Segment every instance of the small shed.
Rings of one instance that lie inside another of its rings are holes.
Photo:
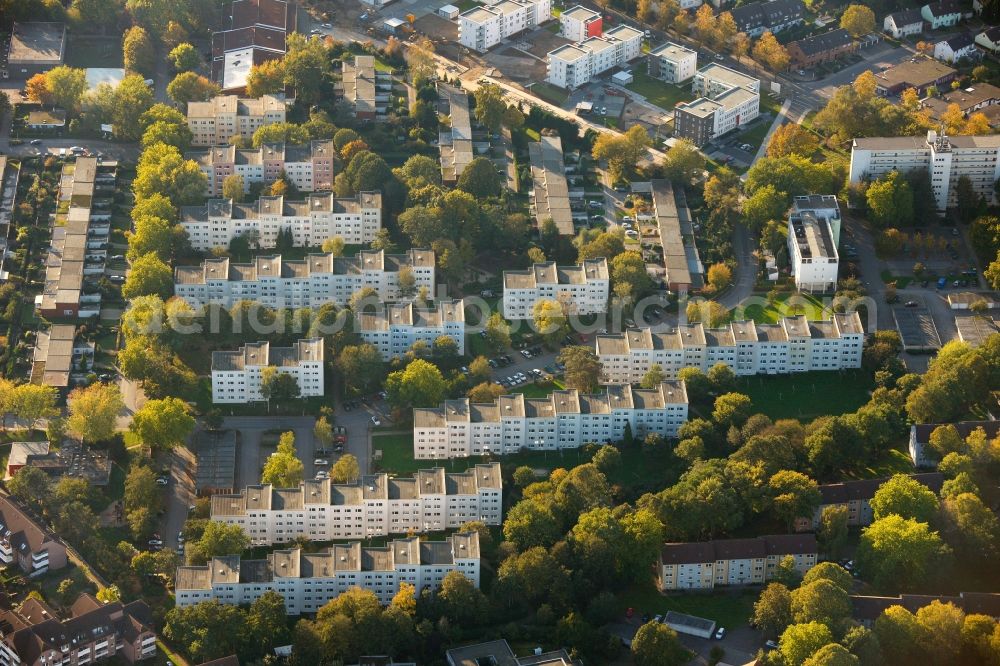
[[[677,632],[708,639],[712,637],[715,631],[716,625],[715,621],[708,619],[672,611],[668,611],[662,622]]]
[[[437,10],[438,15],[446,19],[450,20],[454,20],[458,17],[460,10],[458,7],[451,4],[448,4]]]
[[[612,81],[617,84],[622,86],[626,85],[631,84],[634,80],[633,74],[629,71],[626,70],[615,73],[612,77]]]
[[[398,34],[405,23],[402,19],[396,18],[389,18],[384,21],[383,26],[384,30],[389,34]]]

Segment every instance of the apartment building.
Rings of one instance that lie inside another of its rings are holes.
[[[559,17],[560,25],[559,35],[574,42],[583,41],[591,37],[601,37],[603,30],[603,18],[600,13],[584,7],[579,4],[562,12]]]
[[[35,295],[35,307],[38,314],[44,318],[97,317],[100,311],[101,295],[96,283],[105,272],[107,253],[101,246],[109,238],[112,200],[115,189],[117,163],[109,161],[99,162],[95,157],[78,157],[75,162],[64,166],[61,174],[58,197],[60,208],[50,219],[51,239],[45,261],[45,282],[41,294]]]
[[[332,193],[311,195],[302,200],[288,200],[282,196],[269,196],[250,203],[242,203],[224,199],[211,199],[202,206],[188,206],[180,208],[179,223],[187,233],[193,248],[205,252],[217,247],[226,247],[237,236],[248,236],[253,247],[274,248],[280,232],[290,232],[295,247],[318,247],[328,238],[339,236],[349,245],[369,244],[381,227],[382,201],[380,192],[361,192],[353,197],[337,198]]]
[[[908,448],[911,459],[917,468],[935,469],[940,461],[937,453],[929,447],[930,438],[935,429],[943,425],[952,425],[963,440],[978,429],[982,429],[988,440],[992,440],[1000,436],[1000,421],[994,420],[987,421],[963,421],[950,424],[917,424],[911,425]]]
[[[439,110],[448,117],[450,122],[439,132],[439,148],[443,185],[454,186],[464,170],[473,159],[472,134],[468,95],[462,88],[438,82],[437,89],[441,104]]]
[[[5,566],[13,565],[32,578],[48,572],[63,569],[67,563],[67,555],[66,546],[53,534],[32,519],[12,498],[0,496],[0,562]]]
[[[459,40],[462,45],[479,52],[485,52],[500,43],[500,41],[524,31],[533,29],[551,18],[551,0],[501,0],[472,8],[458,15]]]
[[[307,553],[298,548],[274,551],[261,560],[242,560],[240,556],[215,557],[207,566],[184,566],[177,569],[175,588],[176,605],[183,608],[209,599],[231,605],[249,605],[269,590],[282,594],[288,615],[314,613],[329,601],[355,586],[374,592],[383,605],[389,604],[403,582],[413,585],[419,595],[423,590],[436,591],[447,574],[458,570],[478,588],[480,581],[480,546],[477,532],[451,534],[442,541],[425,541],[416,536],[392,541],[385,547],[363,547],[360,542],[335,545],[317,553]]]
[[[406,254],[390,255],[380,251],[364,251],[353,257],[335,257],[330,254],[309,254],[304,260],[284,260],[280,255],[258,256],[249,264],[238,264],[225,257],[205,260],[200,266],[176,266],[174,293],[197,308],[209,304],[218,304],[228,309],[241,300],[254,301],[271,308],[287,308],[318,307],[328,302],[344,305],[352,295],[364,287],[372,287],[381,300],[411,300],[412,296],[400,288],[400,274],[413,275],[417,294],[423,287],[433,294],[435,282],[435,256],[432,250],[409,250]]]
[[[70,608],[68,617],[61,619],[56,611],[40,599],[28,598],[18,608],[0,612],[0,664],[7,666],[33,666],[78,665],[113,660],[117,663],[132,664],[156,657],[156,635],[152,628],[152,612],[144,601],[103,603],[89,594],[81,594]]]
[[[607,385],[598,394],[583,394],[574,389],[555,391],[545,398],[525,398],[523,394],[506,395],[489,404],[470,403],[468,399],[447,400],[438,408],[414,409],[414,458],[419,459],[449,459],[490,454],[508,454],[526,450],[545,451],[577,448],[585,444],[621,441],[627,424],[635,436],[641,438],[652,432],[668,437],[675,437],[678,429],[688,418],[688,401],[684,382],[668,381],[653,389],[636,389],[629,385]]]
[[[798,199],[789,217],[787,242],[792,273],[797,290],[805,292],[827,292],[836,289],[839,272],[839,257],[833,231],[827,219],[818,216],[809,210],[798,210]]]
[[[859,45],[845,29],[839,28],[823,33],[807,37],[790,43],[786,47],[790,57],[790,66],[799,68],[812,67],[821,63],[833,61],[850,53],[854,53],[859,49]]]
[[[376,118],[379,89],[383,90],[382,95],[386,96],[386,85],[391,91],[391,79],[388,73],[376,72],[374,56],[366,55],[356,55],[353,62],[344,62],[342,68],[342,91],[344,100],[353,111],[355,117],[359,120],[370,121]]]
[[[609,272],[606,258],[585,260],[580,266],[558,266],[553,262],[538,263],[525,270],[503,271],[503,314],[506,319],[532,319],[535,303],[544,300],[555,300],[562,304],[568,312],[583,315],[606,311],[609,292]]]
[[[479,521],[498,527],[502,521],[502,481],[499,463],[478,464],[464,472],[450,473],[439,467],[418,471],[414,477],[390,477],[383,473],[367,475],[352,483],[336,484],[328,480],[305,480],[298,488],[282,489],[266,485],[249,486],[237,494],[216,494],[212,496],[211,520],[240,526],[255,545],[270,545],[290,542],[302,536],[314,541],[366,538],[454,529],[470,521]]]
[[[232,137],[237,136],[248,142],[252,139],[254,132],[263,126],[286,121],[286,103],[281,99],[271,95],[265,95],[260,98],[242,98],[236,95],[221,95],[204,102],[189,102],[187,109],[188,126],[192,133],[192,146],[218,146],[227,145]]]
[[[641,56],[643,32],[624,24],[622,24],[604,32],[602,36],[588,38],[575,44],[568,44],[551,51],[547,56],[547,81],[558,87],[571,90],[581,86],[602,73],[616,67],[621,66]]]
[[[814,533],[793,535],[771,535],[754,538],[730,539],[703,542],[667,543],[662,547],[658,569],[658,583],[662,591],[697,589],[703,590],[734,585],[762,584],[772,579],[778,563],[790,555],[794,559],[796,571],[803,575],[817,564],[818,546]]]
[[[842,226],[842,220],[839,203],[835,195],[823,195],[811,194],[796,196],[793,200],[793,205],[790,214],[800,216],[812,216],[825,221],[830,227],[834,245],[839,246]]]
[[[667,180],[654,179],[650,183],[653,205],[653,215],[659,234],[663,257],[663,268],[662,281],[670,290],[676,292],[704,286],[704,269],[696,246],[693,219],[682,187],[674,188],[672,183]]]
[[[697,145],[702,145],[739,127],[757,118],[759,114],[759,80],[718,64],[710,63],[693,75],[692,91],[698,97],[692,101],[675,106],[675,135],[686,139]]]
[[[279,373],[291,375],[296,379],[301,397],[316,397],[324,395],[324,344],[322,338],[301,339],[290,347],[272,347],[269,342],[260,342],[243,346],[237,351],[213,351],[211,368],[213,404],[242,404],[265,399],[261,392],[264,368],[273,368]]]
[[[707,328],[701,323],[690,324],[667,331],[654,331],[649,328],[634,328],[620,334],[606,334],[596,336],[596,353],[602,365],[603,381],[618,383],[638,383],[653,365],[658,363],[667,378],[675,378],[684,367],[697,367],[704,371],[719,363],[727,365],[739,376],[762,374],[781,374],[821,370],[837,370],[861,367],[864,334],[858,313],[838,314],[828,321],[807,321],[804,316],[787,317],[777,324],[757,324],[751,320],[730,323],[721,328]]]
[[[219,29],[212,34],[212,78],[226,92],[239,92],[245,89],[247,78],[252,66],[282,58],[286,51],[286,35],[296,31],[298,11],[296,3],[283,0],[234,0],[219,7],[219,15],[221,19]]]
[[[848,525],[864,527],[871,524],[874,519],[870,501],[878,490],[890,477],[866,479],[827,484],[822,484],[818,488],[822,496],[821,503],[812,516],[796,519],[795,528],[801,532],[819,528],[822,511],[827,507],[840,506],[846,507],[848,511]],[[943,475],[936,472],[909,474],[908,476],[925,486],[936,494],[940,491],[944,481]]]
[[[926,169],[931,176],[931,184],[938,210],[943,211],[956,205],[956,190],[958,181],[963,175],[968,178],[975,193],[982,196],[991,204],[997,201],[993,185],[1000,176],[1000,135],[950,137],[930,130],[925,137],[885,137],[857,138],[853,141],[849,184],[855,185],[865,180],[874,180],[896,170],[903,174],[916,169]]]
[[[883,24],[883,31],[897,39],[908,36],[921,33],[923,29],[923,20],[920,9],[916,8],[910,8],[888,14],[884,19]]]
[[[569,196],[564,155],[561,140],[557,132],[545,131],[540,136],[539,141],[527,143],[533,183],[531,195],[531,212],[539,227],[546,219],[551,219],[555,224],[560,235],[574,235],[575,229]]]
[[[382,304],[375,313],[366,312],[355,315],[355,331],[365,342],[375,346],[385,361],[402,357],[419,341],[426,343],[430,349],[439,337],[451,338],[456,344],[459,355],[465,355],[465,325],[464,302],[460,300],[439,300],[435,306],[421,307],[412,303]]]
[[[697,67],[697,52],[688,48],[672,42],[666,42],[650,52],[648,56],[648,71],[649,75],[669,83],[679,84],[694,77]]]
[[[901,606],[914,615],[921,609],[936,601],[945,604],[951,604],[968,615],[978,614],[987,616],[996,621],[1000,618],[1000,594],[991,592],[960,592],[956,595],[902,594],[892,597],[886,596],[850,595],[850,603],[853,619],[863,626],[871,629],[878,618],[892,606]]]
[[[244,191],[248,193],[252,184],[270,184],[284,176],[300,191],[307,192],[330,190],[333,186],[336,151],[332,141],[314,141],[307,145],[268,144],[256,149],[242,149],[231,146],[214,147],[203,151],[190,151],[184,154],[184,158],[195,161],[208,180],[208,195],[215,197],[222,196],[225,178],[230,175],[240,175],[243,179]]]
[[[777,33],[783,30],[802,24],[805,17],[805,8],[802,0],[773,0],[769,2],[760,2],[748,4],[729,10],[739,30],[754,38],[761,36],[765,32]]]

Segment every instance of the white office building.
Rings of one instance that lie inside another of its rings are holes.
[[[669,83],[679,84],[695,76],[697,68],[697,52],[686,47],[671,42],[667,42],[648,53],[648,71],[649,75]]]
[[[492,454],[506,455],[524,450],[542,451],[572,449],[588,443],[616,442],[622,439],[627,424],[635,437],[642,438],[654,432],[667,437],[675,437],[678,429],[688,418],[688,401],[684,382],[668,381],[653,389],[636,389],[627,384],[603,386],[603,393],[583,394],[574,389],[554,391],[546,398],[527,398],[522,394],[505,395],[488,404],[476,404],[464,399],[446,401],[438,408],[414,409],[414,458],[419,459],[447,459]]]
[[[291,347],[273,347],[267,342],[248,344],[236,351],[216,351],[212,353],[212,394],[213,404],[242,404],[265,399],[261,392],[262,378],[265,368],[273,368],[279,373],[291,375],[296,379],[301,397],[316,397],[324,395],[324,344],[321,338],[299,340]]]
[[[579,4],[562,12],[559,17],[561,36],[574,42],[580,42],[590,37],[601,36],[603,29],[603,18],[600,13],[584,7]]]
[[[834,290],[837,284],[839,269],[839,258],[836,240],[829,220],[819,215],[812,209],[799,209],[800,203],[808,205],[805,201],[808,197],[798,197],[789,216],[787,242],[792,273],[797,290],[805,292],[825,292]]]
[[[318,307],[330,301],[342,306],[363,287],[372,287],[380,299],[388,301],[410,300],[424,287],[433,294],[435,281],[435,256],[432,250],[409,250],[406,254],[388,255],[381,251],[364,251],[353,257],[335,257],[330,254],[311,254],[302,260],[284,260],[280,255],[258,256],[249,264],[238,264],[225,257],[209,259],[197,266],[180,266],[175,269],[174,295],[186,300],[195,308],[210,304],[220,305],[228,309],[240,301],[254,301],[270,308],[289,308]],[[412,274],[414,279],[413,294],[400,288],[400,274]]]
[[[502,40],[527,30],[533,29],[551,18],[551,0],[502,0],[482,6],[474,7],[458,15],[459,40],[462,45],[479,52],[484,52],[497,45]]]
[[[739,321],[714,330],[700,323],[690,324],[668,331],[654,331],[649,328],[628,329],[625,333],[598,335],[596,339],[596,352],[601,363],[603,381],[618,383],[638,383],[654,364],[658,364],[666,377],[675,378],[684,367],[696,367],[704,371],[719,363],[727,364],[738,376],[859,368],[861,364],[864,332],[857,312],[846,314],[835,314],[831,320],[808,322],[804,316],[788,317],[775,324],[756,324],[752,321]]]
[[[256,546],[287,543],[299,538],[320,541],[367,538],[455,529],[468,522],[481,521],[488,525],[500,526],[502,522],[502,481],[499,463],[478,464],[464,472],[450,473],[439,467],[418,471],[414,477],[390,477],[385,473],[367,475],[351,483],[337,484],[328,479],[304,481],[298,488],[281,489],[266,485],[248,486],[237,494],[214,494],[211,499],[211,520],[240,526]]]
[[[538,263],[525,270],[503,271],[503,314],[506,319],[532,319],[535,304],[542,300],[553,300],[561,303],[568,312],[583,315],[606,311],[609,292],[609,273],[606,258],[585,260],[580,266],[557,266],[554,262]]]
[[[642,53],[643,32],[623,24],[604,32],[600,37],[590,37],[578,43],[565,45],[550,52],[547,56],[548,69],[547,80],[551,84],[564,89],[574,89],[588,82],[593,78],[615,67],[621,66],[639,57]]]
[[[416,536],[394,540],[384,547],[363,547],[360,542],[334,545],[320,552],[308,553],[299,548],[274,551],[261,560],[244,560],[238,555],[213,558],[208,565],[178,567],[175,583],[175,602],[180,608],[211,600],[230,605],[249,605],[270,590],[282,595],[288,615],[315,613],[329,601],[356,586],[374,592],[383,605],[389,604],[404,582],[413,585],[418,596],[424,590],[437,591],[446,575],[454,570],[461,573],[478,588],[480,583],[480,550],[477,532],[451,534],[442,541],[425,541]]]
[[[863,181],[875,180],[893,171],[903,174],[922,168],[930,174],[931,184],[938,210],[943,211],[956,205],[956,189],[959,178],[967,176],[976,194],[982,195],[991,204],[997,201],[993,186],[1000,176],[1000,135],[968,136],[949,137],[932,130],[924,137],[886,137],[856,138],[853,142],[850,173],[850,184],[855,185]]]
[[[356,332],[365,342],[375,346],[386,361],[403,356],[418,340],[431,347],[439,337],[449,337],[455,342],[460,356],[465,354],[465,324],[464,305],[462,300],[440,300],[435,306],[421,307],[413,303],[383,304],[377,313],[366,312],[356,316]]]

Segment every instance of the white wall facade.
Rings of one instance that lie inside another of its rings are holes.
[[[462,301],[440,301],[435,308],[429,311],[420,312],[413,303],[402,305],[385,305],[379,314],[362,316],[354,329],[364,342],[375,346],[385,361],[404,356],[416,342],[421,341],[430,346],[440,337],[449,337],[455,342],[460,355],[465,355],[465,331],[464,308]]]

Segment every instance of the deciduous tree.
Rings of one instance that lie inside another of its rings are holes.
[[[67,402],[69,414],[67,421],[67,430],[83,442],[93,443],[110,439],[115,434],[117,418],[124,406],[118,385],[113,384],[96,383],[87,387],[74,389],[69,395]]]

